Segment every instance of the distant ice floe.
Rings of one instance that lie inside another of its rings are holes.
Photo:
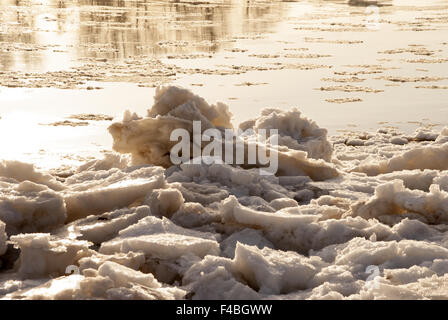
[[[67,176],[58,176],[36,170],[33,165],[14,161],[2,161],[0,167],[0,297],[8,299],[440,299],[448,296],[448,127],[439,132],[424,127],[411,136],[390,128],[382,128],[376,132],[346,132],[338,136],[327,137],[327,132],[296,110],[266,109],[259,117],[240,124],[240,130],[251,132],[244,137],[250,140],[262,129],[278,129],[279,170],[276,175],[260,175],[259,165],[235,165],[215,162],[172,165],[168,154],[173,143],[170,139],[170,131],[176,128],[191,130],[193,120],[201,121],[203,128],[232,128],[230,111],[224,104],[211,105],[198,96],[182,88],[168,87],[157,90],[154,105],[144,118],[127,111],[123,120],[110,126],[115,151],[72,170]],[[379,272],[371,285],[373,268]]]

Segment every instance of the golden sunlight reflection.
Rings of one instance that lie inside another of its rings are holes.
[[[229,41],[234,35],[250,33],[257,34],[268,30],[279,21],[286,12],[287,6],[278,1],[263,3],[242,2],[230,0],[223,1],[222,5],[191,5],[187,3],[147,1],[102,1],[96,0],[62,1],[51,0],[41,1],[10,1],[0,1],[0,22],[5,26],[5,32],[0,32],[0,42],[21,43],[25,45],[24,52],[10,51],[0,52],[0,65],[2,69],[13,70],[40,71],[53,70],[75,66],[78,60],[93,58],[124,59],[132,55],[144,54],[157,55],[171,53],[185,53],[192,49],[201,51],[214,52],[229,46]],[[194,47],[185,48],[174,44],[180,41],[195,41]],[[213,46],[206,42],[212,40]]]
[[[0,135],[2,138],[0,141],[0,147],[2,151],[2,157],[13,159],[24,152],[24,150],[28,150],[30,152],[38,152],[41,144],[40,142],[51,138],[55,133],[39,125],[35,115],[23,112],[14,112],[0,118]]]
[[[35,163],[39,168],[46,168],[46,169],[63,165],[71,165],[79,163],[79,159],[83,159],[83,152],[86,156],[92,151],[88,148],[84,147],[84,151],[78,149],[86,143],[86,137],[78,137],[79,132],[75,128],[63,126],[57,127],[51,125],[51,121],[59,121],[60,119],[56,117],[52,118],[34,113],[19,111],[14,111],[7,114],[0,119],[0,150],[2,150],[2,159],[18,160],[22,161]],[[83,133],[88,135],[91,130],[96,128],[86,129]],[[70,158],[70,154],[78,154]]]

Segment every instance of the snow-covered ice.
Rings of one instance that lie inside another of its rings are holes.
[[[207,164],[187,163],[173,165],[169,158],[171,130],[181,127],[191,132],[193,120],[201,121],[203,128],[234,128],[228,107],[222,103],[210,104],[190,91],[175,87],[157,89],[154,105],[144,118],[127,111],[122,121],[110,125],[115,151],[71,170],[71,174],[63,177],[37,170],[33,165],[14,161],[0,162],[0,297],[7,299],[435,299],[448,299],[448,127],[441,130],[422,128],[410,135],[391,128],[382,128],[374,132],[347,132],[328,138],[326,130],[294,109],[290,110],[266,109],[256,118],[244,122],[238,127],[247,133],[246,142],[255,137],[260,129],[278,129],[279,170],[276,175],[261,175],[257,165],[234,165],[215,162]],[[371,268],[378,270],[378,276],[372,280]]]

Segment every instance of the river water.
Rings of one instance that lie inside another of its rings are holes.
[[[68,1],[56,0],[22,1],[2,0],[0,4],[0,146],[3,158],[31,161],[44,168],[73,165],[111,149],[111,139],[106,129],[112,121],[68,119],[71,115],[90,113],[120,117],[127,108],[143,115],[151,105],[156,86],[166,84],[180,85],[191,89],[211,102],[222,101],[230,106],[235,124],[258,115],[263,108],[274,107],[285,109],[296,107],[332,134],[342,130],[374,130],[387,124],[409,132],[421,125],[441,127],[448,124],[448,1],[284,1],[139,1],[91,0]]]

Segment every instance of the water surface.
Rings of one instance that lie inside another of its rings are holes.
[[[44,167],[73,164],[111,149],[111,140],[106,129],[111,121],[89,121],[89,126],[47,126],[78,113],[101,113],[119,117],[125,109],[131,109],[143,115],[151,105],[155,87],[160,84],[177,84],[190,88],[210,101],[223,101],[229,105],[236,123],[257,116],[261,109],[268,107],[288,108],[296,107],[332,134],[344,129],[375,130],[381,125],[397,126],[411,132],[421,123],[442,126],[448,124],[448,48],[446,36],[448,25],[448,3],[444,1],[380,1],[377,10],[365,2],[331,1],[195,1],[0,1],[0,119],[1,149],[5,158],[17,158],[35,162]]]

